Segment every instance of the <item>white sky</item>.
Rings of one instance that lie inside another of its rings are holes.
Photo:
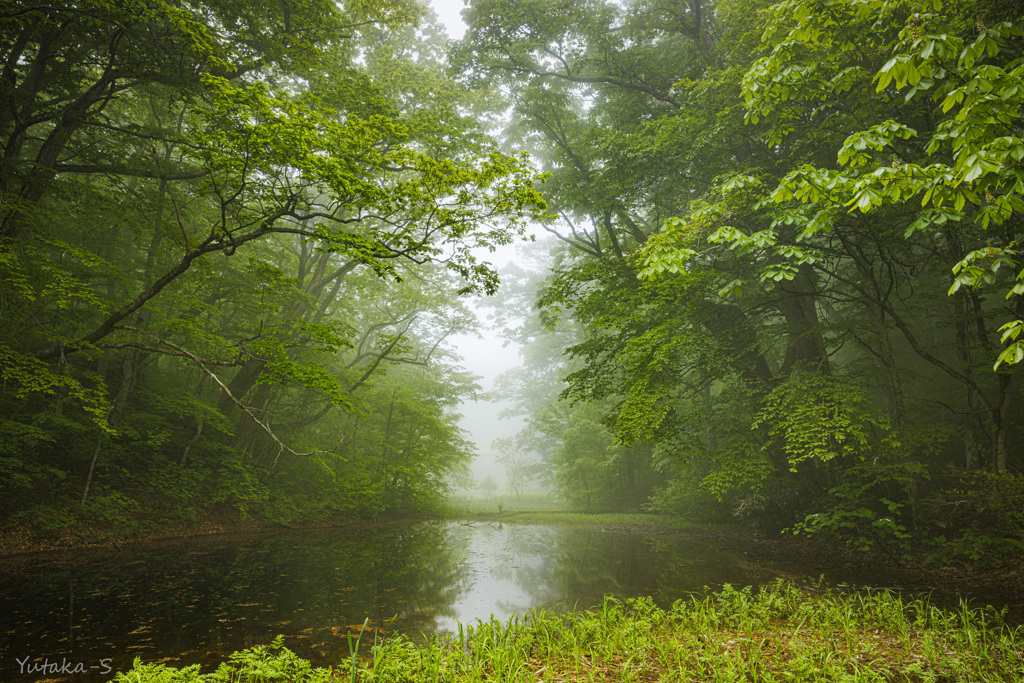
[[[441,22],[446,26],[449,37],[453,39],[458,39],[462,38],[466,28],[461,18],[460,13],[464,8],[465,4],[463,0],[429,0],[428,2],[433,8]]]

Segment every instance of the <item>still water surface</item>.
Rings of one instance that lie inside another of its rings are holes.
[[[82,663],[93,674],[68,677],[73,681],[106,680],[101,664],[125,671],[135,657],[172,664],[203,663],[205,671],[238,649],[268,642],[283,633],[286,646],[320,665],[334,664],[348,655],[347,638],[369,617],[371,627],[420,639],[492,616],[501,619],[536,608],[562,609],[597,605],[607,593],[625,597],[648,595],[664,606],[705,586],[759,584],[774,577],[709,543],[682,536],[609,531],[595,528],[446,521],[396,525],[197,538],[132,546],[120,552],[106,549],[20,556],[0,560],[0,680],[33,680],[39,676],[19,675],[21,660]]]

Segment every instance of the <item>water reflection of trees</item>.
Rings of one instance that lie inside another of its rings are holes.
[[[374,629],[392,627],[408,632],[433,631],[436,615],[452,615],[452,605],[467,585],[466,534],[451,524],[426,524],[343,528],[335,530],[212,539],[134,547],[122,552],[87,552],[35,563],[29,572],[0,566],[0,633],[4,633],[3,662],[13,662],[16,657],[67,657],[89,662],[112,656],[117,667],[129,667],[133,657],[210,663],[237,649],[267,642],[278,633],[286,635],[286,645],[324,665],[348,655],[346,635],[357,631],[367,617]]]
[[[499,578],[513,581],[538,605],[560,604],[584,608],[599,604],[605,595],[612,594],[624,597],[647,595],[666,605],[690,592],[728,582],[740,584],[750,583],[752,578],[733,555],[716,551],[705,543],[678,536],[613,532],[590,528],[562,528],[523,526],[506,527],[506,552],[514,559],[497,570]]]
[[[476,558],[485,557],[497,580],[517,586],[525,601],[509,596],[493,595],[498,608],[508,612],[531,605],[592,606],[610,592],[622,596],[649,595],[666,604],[690,590],[729,581],[743,585],[751,580],[734,558],[682,537],[608,532],[592,528],[560,528],[520,525],[467,525],[455,523],[425,523],[413,525],[355,526],[332,530],[198,539],[133,547],[122,552],[97,551],[63,554],[25,566],[0,561],[0,659],[9,663],[27,655],[35,658],[68,656],[86,662],[113,656],[116,666],[127,667],[136,655],[151,660],[211,663],[240,648],[267,642],[282,633],[289,647],[321,664],[333,663],[348,655],[346,639],[369,617],[372,629],[391,628],[410,634],[434,632],[441,623],[450,624],[474,587]],[[14,673],[5,669],[0,679],[9,680]]]

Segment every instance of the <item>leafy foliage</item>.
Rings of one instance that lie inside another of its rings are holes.
[[[457,367],[445,339],[476,324],[460,297],[497,288],[497,273],[476,251],[510,243],[544,210],[536,173],[524,153],[505,153],[465,110],[480,98],[443,73],[443,35],[413,2],[304,2],[294,6],[205,1],[197,3],[86,2],[62,7],[31,1],[3,15],[0,133],[5,161],[0,168],[0,405],[2,409],[2,520],[52,536],[77,526],[105,533],[140,533],[157,526],[255,518],[289,524],[344,516],[404,513],[433,508],[473,454],[457,424],[456,405],[477,388]],[[432,89],[444,95],[424,100],[415,95]]]
[[[1013,531],[987,547],[972,524],[939,528],[930,500],[949,468],[1019,478],[1021,407],[1018,362],[1024,310],[1019,291],[1021,60],[1022,36],[1013,2],[722,0],[668,8],[656,2],[592,3],[585,8],[474,2],[467,37],[455,50],[466,79],[491,78],[507,91],[514,114],[507,135],[531,149],[550,174],[544,194],[556,217],[545,226],[560,240],[551,277],[536,289],[544,331],[527,321],[518,332],[540,347],[551,329],[572,329],[556,387],[570,405],[531,411],[556,479],[628,451],[661,479],[653,487],[635,482],[635,494],[660,510],[693,511],[710,498],[748,524],[834,535],[861,547],[880,547],[900,558],[911,545],[1012,550]],[[573,441],[572,420],[585,417],[591,447]],[[582,481],[575,477],[562,494],[585,507]],[[558,461],[560,447],[574,456]]]
[[[596,608],[560,614],[539,610],[531,613],[529,620],[493,620],[459,628],[458,633],[417,646],[402,636],[391,637],[375,647],[372,663],[357,670],[309,671],[285,649],[274,657],[261,647],[234,654],[232,661],[242,682],[257,672],[269,681],[284,675],[295,681],[358,680],[382,682],[460,678],[469,681],[513,681],[532,676],[607,678],[624,671],[648,679],[670,671],[739,679],[752,669],[776,670],[791,680],[879,681],[879,671],[906,679],[935,677],[956,680],[1018,681],[1022,670],[1019,630],[1004,626],[1004,613],[969,609],[943,610],[924,599],[909,601],[892,591],[867,591],[860,593],[811,592],[781,581],[756,592],[725,585],[722,590],[704,598],[677,601],[669,610],[658,607],[648,596],[623,602],[609,596]],[[117,683],[150,683],[154,681],[222,681],[221,671],[232,670],[226,663],[216,674],[200,675],[192,669],[177,670],[137,662],[133,671],[119,674]],[[864,658],[876,663],[871,670],[856,664]]]

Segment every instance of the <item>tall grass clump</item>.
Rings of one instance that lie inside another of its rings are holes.
[[[313,669],[276,641],[276,651],[262,647],[237,653],[214,673],[200,674],[195,668],[179,670],[136,662],[135,670],[118,675],[117,683],[245,683],[258,681],[412,683],[429,681],[497,683],[519,681],[634,683],[832,681],[847,683],[942,683],[995,682],[1018,683],[1024,679],[1024,629],[1004,624],[1005,613],[989,608],[944,610],[923,599],[905,599],[890,591],[835,592],[804,589],[782,581],[759,590],[725,588],[710,596],[678,601],[668,609],[656,606],[648,597],[622,601],[609,597],[597,608],[563,614],[539,609],[505,622],[494,619],[435,636],[423,646],[398,636],[373,644],[370,657],[355,657],[335,669]]]

